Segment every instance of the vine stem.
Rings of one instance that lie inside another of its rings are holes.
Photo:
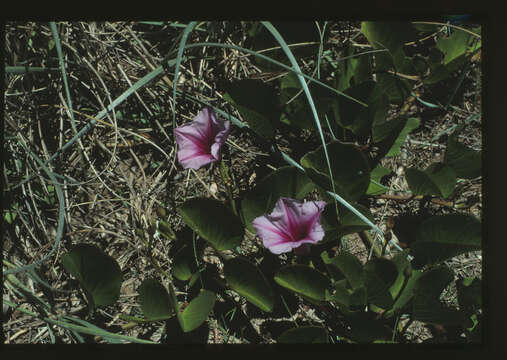
[[[232,210],[237,217],[238,215],[236,205],[234,201],[233,194],[231,186],[231,181],[230,177],[228,173],[228,169],[224,162],[225,161],[220,160],[220,163],[219,168],[221,177],[225,185],[227,193]]]

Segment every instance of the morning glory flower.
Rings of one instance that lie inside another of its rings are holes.
[[[230,122],[219,120],[211,108],[203,108],[190,124],[187,124],[174,129],[177,144],[179,149],[177,153],[178,161],[185,169],[189,168],[196,169],[215,161],[220,160],[221,148],[230,132]]]
[[[302,246],[302,249],[308,246],[302,244],[314,244],[323,239],[324,235],[324,231],[320,221],[320,216],[325,207],[326,203],[322,201],[314,201],[302,202],[292,199],[283,197],[279,199],[271,213],[255,218],[252,225],[261,239],[265,247],[275,254],[285,253]]]

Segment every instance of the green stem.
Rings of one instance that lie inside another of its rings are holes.
[[[370,234],[368,231],[363,231],[358,233],[361,239],[367,248],[372,247],[374,252],[377,257],[381,257],[382,255],[382,251],[379,247],[375,240]]]
[[[238,214],[234,200],[231,185],[231,180],[229,176],[227,167],[224,162],[221,159],[220,164],[220,173],[223,181],[226,187],[227,194],[230,202],[231,207],[235,215],[238,216]]]

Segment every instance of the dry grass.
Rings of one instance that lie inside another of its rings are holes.
[[[63,268],[60,258],[74,243],[96,244],[117,260],[125,276],[118,304],[99,310],[95,323],[115,333],[127,322],[118,318],[119,314],[140,315],[136,289],[145,278],[158,275],[148,258],[144,244],[153,222],[158,219],[168,221],[176,232],[184,227],[175,210],[185,199],[198,195],[226,199],[226,191],[214,167],[185,172],[175,162],[175,149],[172,137],[172,83],[174,75],[170,69],[164,76],[138,91],[104,119],[110,126],[99,124],[76,144],[49,165],[51,171],[75,180],[77,184],[62,180],[65,199],[65,234],[57,251],[40,269],[39,274],[53,289],[52,295],[24,274],[15,275],[34,294],[51,303],[53,313],[85,316],[86,304],[74,281]],[[11,136],[18,135],[41,160],[46,160],[74,136],[64,86],[49,24],[10,22],[6,25],[6,65],[54,68],[58,70],[31,74],[5,74],[5,150],[4,179],[7,189],[19,182],[23,175],[31,174],[38,165]],[[85,115],[94,116],[137,81],[160,64],[167,53],[177,47],[182,28],[123,22],[61,22],[58,27],[66,63],[77,130],[90,122]],[[48,253],[55,239],[57,223],[57,201],[46,176],[42,173],[26,184],[6,193],[3,202],[16,207],[17,219],[6,229],[3,239],[3,259],[17,266],[33,262]],[[394,171],[387,184],[394,192],[409,191],[402,170],[409,166],[425,167],[443,156],[447,134],[432,140],[455,124],[464,122],[472,113],[481,113],[480,65],[476,64],[466,79],[455,105],[456,110],[448,113],[432,112],[415,101],[407,112],[424,118],[423,124],[404,145],[401,156],[384,160],[383,165]],[[219,83],[225,80],[256,77],[260,73],[249,57],[232,50],[209,48],[188,50],[185,55],[196,57],[181,64],[178,90],[224,109],[230,109],[223,99]],[[278,330],[267,326],[268,322],[317,322],[322,320],[299,303],[288,305],[293,312],[277,319],[261,319],[237,296],[232,300],[240,302],[234,321],[218,316],[218,309],[199,339],[213,343],[272,342]],[[237,182],[237,194],[251,188],[270,168],[277,166],[244,130],[234,128],[228,141],[229,165]],[[52,325],[4,305],[3,329],[5,343],[76,343],[76,337],[66,329]],[[240,23],[216,23],[214,32],[192,31],[189,42],[223,42],[247,47]],[[459,211],[481,216],[481,178],[460,182],[454,204],[462,204]],[[375,199],[370,204],[377,223],[383,227],[388,218],[407,211],[416,204],[386,199]],[[121,332],[126,335],[163,342],[190,342],[199,340],[187,337],[164,339],[162,322],[132,327]],[[481,252],[458,257],[447,263],[459,274],[465,276],[481,276]],[[332,44],[336,50],[360,30],[357,23],[338,23],[331,26]],[[163,269],[170,269],[173,243],[161,237],[153,245],[153,256]],[[176,105],[177,124],[189,121],[201,106],[180,96]],[[481,118],[467,126],[461,140],[471,148],[481,149]],[[357,238],[351,237],[346,247],[365,261],[370,254]],[[4,286],[2,298],[36,311],[23,297]],[[415,343],[427,338],[427,330],[415,323],[409,330]],[[455,210],[434,204],[431,209],[437,214]],[[254,253],[258,243],[245,243],[245,253]],[[204,261],[219,264],[213,254],[205,252]],[[183,301],[190,290],[182,286],[178,295]],[[219,299],[224,314],[229,310],[227,299]],[[168,212],[164,218],[156,214],[160,206]],[[312,63],[304,66],[306,73],[313,73]],[[144,135],[148,141],[141,141],[131,133]],[[447,301],[455,301],[451,290]],[[94,341],[93,337],[83,336],[88,341]]]

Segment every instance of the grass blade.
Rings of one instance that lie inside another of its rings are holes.
[[[348,95],[342,92],[337,90],[330,86],[314,78],[303,73],[299,69],[295,69],[269,57],[249,49],[229,44],[216,43],[210,42],[204,43],[197,43],[186,45],[185,48],[186,49],[197,47],[216,47],[232,49],[240,51],[260,58],[270,62],[288,71],[294,72],[298,75],[302,76],[306,79],[319,85],[322,86],[335,93],[359,104],[365,107],[369,107],[367,104]]]
[[[303,76],[297,74],[308,101],[312,111],[317,129],[319,133],[324,152],[325,155],[330,177],[333,190],[333,193],[336,193],[335,188],[334,179],[332,171],[329,157],[322,129],[312,96],[306,83]],[[261,22],[272,34],[281,46],[287,56],[293,67],[295,69],[301,72],[301,71],[297,62],[289,47],[287,45],[285,41],[277,30],[273,26],[270,22]]]
[[[190,33],[197,24],[198,23],[194,21],[189,23],[185,28],[182,35],[177,54],[175,66],[173,86],[173,100],[174,104],[173,109],[173,129],[177,128],[176,127],[176,104],[177,86],[177,82],[179,74],[179,68],[182,60],[183,52],[185,48],[186,41]]]
[[[3,275],[13,274],[33,269],[37,266],[41,264],[51,256],[55,252],[58,247],[63,234],[65,206],[64,195],[61,187],[53,173],[35,154],[33,154],[23,142],[19,142],[29,154],[34,158],[39,165],[46,173],[53,183],[58,199],[59,203],[58,216],[58,224],[57,228],[56,237],[52,248],[48,254],[41,259],[32,263],[32,264],[19,267],[14,269],[8,270],[3,272]]]
[[[61,71],[69,110],[69,112],[71,119],[71,124],[75,134],[77,133],[77,130],[74,115],[72,103],[68,82],[63,55],[61,44],[57,28],[55,22],[50,22],[50,26],[54,39]]]

